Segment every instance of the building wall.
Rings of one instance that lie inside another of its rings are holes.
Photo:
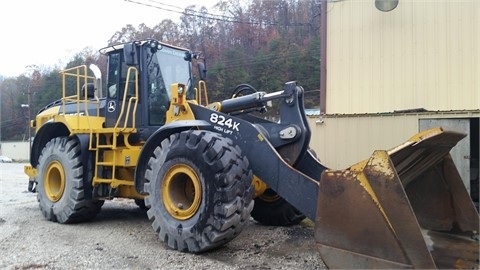
[[[326,114],[345,113],[365,113],[388,112],[417,108],[424,108],[428,110],[474,110],[480,108],[480,16],[480,0],[438,0],[432,1],[400,0],[397,8],[389,12],[382,12],[376,9],[373,0],[345,0],[343,1],[329,1],[327,8],[327,71]]]
[[[9,142],[2,141],[0,147],[0,155],[4,155],[7,156],[16,161],[28,161],[29,159],[29,142],[15,141],[7,141]]]
[[[355,116],[327,115],[320,118],[308,118],[309,124],[312,130],[312,136],[310,146],[316,153],[323,164],[327,167],[333,169],[344,169],[358,162],[367,158],[376,150],[387,150],[396,146],[405,141],[418,132],[418,116],[414,114],[404,114],[402,115],[388,115],[384,116],[366,115],[361,115]]]
[[[470,180],[478,177],[478,170],[480,166],[478,156],[472,156],[474,152],[478,153],[479,149],[473,150],[472,146],[478,148],[478,132],[472,132],[469,124],[471,119],[480,119],[480,110],[474,111],[417,113],[399,114],[374,114],[352,115],[327,115],[307,118],[312,131],[310,146],[315,152],[323,165],[331,169],[345,169],[356,163],[369,158],[375,150],[388,150],[401,144],[419,132],[426,129],[439,126],[445,129],[463,133],[468,135],[457,144],[450,153],[467,189],[470,189]],[[477,143],[472,145],[470,135],[475,134]]]
[[[323,164],[329,168],[336,169],[344,169],[370,156],[376,150],[387,150],[396,146],[404,142],[417,133],[427,128],[436,127],[436,125],[426,127],[421,125],[422,121],[429,120],[433,122],[441,120],[480,118],[480,110],[474,111],[452,112],[411,113],[407,114],[375,114],[353,115],[327,115],[307,118],[312,132],[310,146],[317,154]],[[468,133],[468,131],[451,125],[442,124],[441,127],[447,130],[453,130],[459,132]]]

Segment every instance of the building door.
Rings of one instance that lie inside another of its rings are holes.
[[[419,119],[419,132],[434,127],[441,127],[445,130],[457,131],[458,132],[465,133],[467,136],[463,139],[452,149],[450,153],[454,162],[465,185],[473,200],[478,204],[478,183],[480,162],[479,159],[479,118],[452,118],[448,119]]]

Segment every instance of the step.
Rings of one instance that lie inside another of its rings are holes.
[[[113,149],[114,145],[112,144],[107,144],[103,145],[97,145],[96,148],[93,149]]]
[[[129,127],[123,128],[124,127],[120,127],[116,128],[107,128],[93,129],[92,132],[94,134],[117,134],[128,133],[132,133],[136,132],[137,129],[133,127]]]
[[[96,164],[98,166],[112,166],[115,164],[112,162],[107,162],[101,161],[97,161]]]

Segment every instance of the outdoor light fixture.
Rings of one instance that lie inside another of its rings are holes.
[[[397,7],[399,0],[375,0],[375,7],[379,10],[385,12],[391,11]]]

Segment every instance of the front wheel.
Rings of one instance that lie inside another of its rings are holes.
[[[236,237],[247,223],[253,206],[253,194],[252,173],[247,159],[242,156],[239,148],[233,146],[231,140],[211,131],[185,131],[178,134],[174,134],[161,142],[150,159],[145,176],[146,182],[143,189],[148,194],[145,199],[146,205],[149,209],[147,213],[154,229],[158,234],[160,239],[170,247],[177,250],[195,253],[206,251],[222,245]]]
[[[41,211],[47,220],[62,223],[73,223],[85,221],[92,219],[97,215],[103,205],[103,201],[94,199],[86,199],[84,190],[83,175],[88,174],[91,180],[93,163],[86,164],[82,164],[80,146],[77,140],[71,137],[57,137],[48,142],[44,148],[39,158],[37,169],[37,197]]]

